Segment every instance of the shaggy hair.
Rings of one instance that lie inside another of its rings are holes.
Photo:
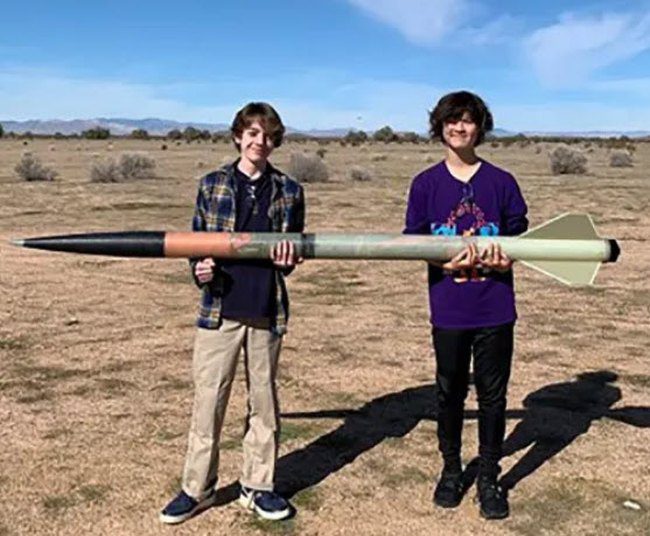
[[[438,102],[436,106],[429,114],[429,123],[430,127],[429,132],[432,139],[438,139],[444,143],[443,132],[443,127],[445,123],[456,121],[460,120],[466,111],[479,128],[479,132],[476,143],[477,146],[484,141],[485,135],[493,129],[493,118],[489,109],[483,100],[477,95],[467,91],[458,91],[443,96]]]

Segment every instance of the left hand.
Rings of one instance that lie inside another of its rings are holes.
[[[480,255],[480,262],[481,266],[503,273],[507,272],[512,268],[513,260],[508,257],[502,250],[500,244],[496,243],[492,243],[482,251]]]
[[[270,252],[270,257],[277,268],[287,268],[292,267],[303,262],[304,258],[296,256],[295,248],[293,242],[287,240],[283,240],[272,246]]]

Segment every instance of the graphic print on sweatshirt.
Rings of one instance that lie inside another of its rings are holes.
[[[498,223],[486,221],[484,211],[474,202],[473,189],[470,183],[463,186],[463,196],[456,208],[452,210],[444,223],[431,223],[431,234],[437,236],[498,236],[500,231]],[[454,281],[458,283],[465,283],[469,281],[485,281],[485,270],[480,267],[475,267],[470,270],[461,270],[454,273]],[[467,225],[468,220],[471,224]]]

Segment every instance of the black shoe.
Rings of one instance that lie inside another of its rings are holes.
[[[509,516],[509,507],[506,492],[498,485],[496,476],[486,475],[480,475],[477,482],[478,492],[478,499],[480,506],[480,515],[486,519],[503,519]]]
[[[433,502],[438,506],[445,508],[452,508],[459,505],[463,496],[463,484],[461,471],[452,471],[444,468],[437,484],[434,493]]]
[[[161,512],[159,517],[160,521],[166,524],[175,524],[180,523],[186,520],[212,505],[216,496],[212,489],[207,496],[200,501],[191,497],[181,490],[175,498],[171,500]]]
[[[276,521],[286,519],[291,517],[293,509],[291,505],[285,498],[273,491],[256,490],[242,486],[241,489],[239,501],[241,505],[248,509],[252,510],[263,519]]]

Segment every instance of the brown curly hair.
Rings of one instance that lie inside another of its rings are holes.
[[[476,94],[466,91],[459,91],[444,95],[438,102],[434,109],[429,112],[429,132],[432,139],[438,139],[444,143],[443,132],[443,127],[445,123],[460,120],[465,112],[468,112],[472,119],[479,128],[479,132],[476,143],[478,145],[483,142],[486,134],[492,130],[494,126],[492,114],[483,100]]]

